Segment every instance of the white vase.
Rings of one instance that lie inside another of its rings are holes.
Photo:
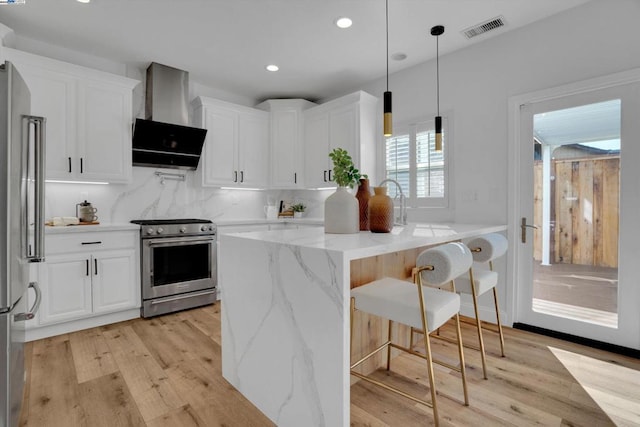
[[[324,221],[325,233],[340,234],[350,234],[359,232],[359,204],[354,195],[350,193],[348,187],[338,187],[335,192],[325,200],[324,209]]]
[[[303,217],[303,212],[299,212],[298,211],[294,212],[294,218],[298,218],[298,219]]]

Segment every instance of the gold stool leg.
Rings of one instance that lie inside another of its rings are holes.
[[[498,301],[498,297],[496,287],[494,287],[493,290],[494,302],[496,313],[497,322],[500,341],[501,352],[501,356],[505,358],[504,345],[504,339],[501,321]]]
[[[457,337],[458,344],[459,356],[461,368],[461,375],[463,384],[463,388],[464,396],[465,406],[469,406],[468,393],[467,389],[466,374],[463,346],[459,315],[457,313],[455,317],[456,321]]]
[[[472,269],[470,268],[469,273],[472,295],[473,302],[478,336],[483,372],[484,379],[488,379],[487,372],[486,360],[484,344],[483,339],[481,321],[479,315],[477,297],[474,281]]]
[[[434,423],[436,427],[439,425],[439,418],[438,414],[435,381],[433,366],[433,362],[430,343],[428,321],[427,323],[424,297],[421,276],[418,276],[417,284],[423,331],[423,339],[427,364],[429,381],[430,390],[432,401],[432,407],[434,419]]]
[[[353,347],[353,342],[352,344],[353,338],[354,320],[355,302],[355,298],[351,297],[350,300],[350,350],[349,348],[350,354],[350,364],[351,366],[351,362]]]
[[[386,368],[388,372],[390,370],[391,354],[391,346],[389,345],[387,347],[387,359]],[[388,340],[389,344],[391,341],[392,335],[392,320],[388,320]]]

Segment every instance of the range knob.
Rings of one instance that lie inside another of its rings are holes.
[[[179,230],[180,233],[186,233],[187,229],[186,231],[186,227],[182,226]]]
[[[201,231],[203,231],[204,232],[208,230],[208,227],[206,225],[202,225],[201,227]]]
[[[156,234],[160,234],[164,231],[163,228],[159,227],[156,232],[158,233]]]
[[[211,224],[208,228],[209,231],[213,231],[214,228]]]
[[[154,234],[155,230],[152,228],[147,228],[146,230],[146,234],[150,235]]]

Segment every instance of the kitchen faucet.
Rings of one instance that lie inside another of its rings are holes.
[[[378,186],[383,186],[386,182],[390,182],[394,183],[399,191],[399,199],[400,207],[399,214],[395,221],[396,224],[401,225],[407,225],[406,203],[406,199],[403,193],[401,185],[397,181],[393,179],[386,179],[381,182]]]

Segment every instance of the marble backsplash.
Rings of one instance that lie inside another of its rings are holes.
[[[307,206],[306,217],[315,218],[322,218],[324,201],[334,190],[240,190],[213,188],[203,188],[194,172],[188,170],[185,182],[166,180],[163,185],[159,177],[155,176],[155,168],[133,167],[133,180],[131,184],[114,184],[104,185],[53,183],[46,183],[45,214],[48,219],[54,216],[76,216],[76,203],[87,200],[98,209],[97,215],[101,223],[119,223],[128,222],[133,219],[200,218],[215,220],[265,219],[264,206],[269,203],[276,204],[282,199],[293,203],[302,202]],[[173,173],[177,171],[167,171]]]

